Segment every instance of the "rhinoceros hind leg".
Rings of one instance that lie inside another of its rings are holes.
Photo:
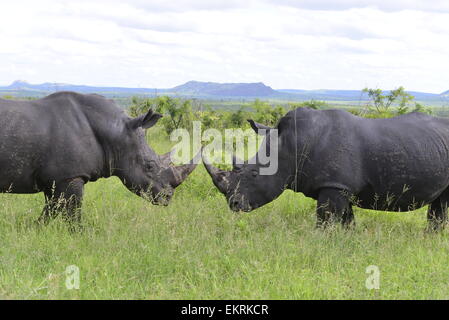
[[[447,222],[448,218],[449,191],[447,190],[429,205],[427,214],[428,224],[426,231],[431,232],[437,232],[443,230]]]
[[[354,224],[354,217],[351,204],[348,198],[348,194],[343,190],[338,189],[334,188],[324,188],[320,190],[317,202],[317,227],[324,227],[324,228],[339,222],[345,227],[348,227]]]
[[[41,225],[46,225],[60,213],[64,214],[64,218],[69,222],[71,231],[75,231],[80,226],[81,220],[81,208],[84,185],[84,181],[80,178],[75,178],[63,182],[55,183],[52,188],[48,188],[44,191],[46,203],[42,213],[37,222]]]

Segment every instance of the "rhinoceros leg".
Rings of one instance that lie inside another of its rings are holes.
[[[345,227],[353,225],[354,221],[354,217],[351,205],[346,192],[343,190],[332,188],[324,188],[320,190],[317,202],[317,227],[327,227],[336,223],[339,222]]]
[[[44,225],[48,224],[50,220],[56,217],[60,213],[64,214],[64,218],[70,223],[70,229],[73,231],[79,227],[81,220],[81,208],[84,185],[84,181],[80,178],[75,178],[63,182],[55,183],[53,187],[49,188],[44,191],[46,202],[46,204],[41,215],[38,220],[38,223]]]
[[[431,203],[428,208],[427,216],[428,222],[427,231],[432,232],[436,232],[444,229],[446,222],[447,224],[448,214],[449,193],[446,189],[446,191]]]
[[[342,225],[345,227],[353,227],[355,226],[355,222],[354,218],[353,209],[351,205],[349,203],[348,209],[344,211],[342,219]]]
[[[45,194],[45,202],[46,202],[41,214],[37,221],[38,225],[47,225],[50,221],[52,219],[56,217],[59,211],[55,210],[55,205],[51,198]]]

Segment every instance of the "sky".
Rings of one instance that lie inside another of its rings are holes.
[[[52,82],[91,85],[154,88],[170,88],[190,80],[220,82],[262,82],[276,89],[361,89],[365,87],[392,89],[403,85],[408,90],[440,93],[449,89],[449,0],[424,1],[328,0],[251,0],[247,1],[225,0],[119,0],[58,1],[54,0],[1,0],[0,5],[0,85],[6,85],[18,79],[34,83]]]

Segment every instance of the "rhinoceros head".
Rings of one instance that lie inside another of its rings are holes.
[[[252,159],[244,162],[233,156],[233,169],[229,171],[222,170],[211,165],[203,155],[203,162],[216,187],[225,195],[231,210],[248,212],[257,208],[273,200],[280,195],[285,188],[285,184],[286,176],[277,169],[275,173],[266,175],[261,174],[261,168],[268,166],[259,161],[259,153]],[[258,133],[266,135],[265,139],[263,143],[269,145],[269,137],[271,128],[262,125],[248,119],[253,129]]]
[[[126,145],[124,152],[121,152],[120,167],[118,175],[128,189],[140,196],[149,200],[154,204],[163,205],[167,205],[172,197],[175,188],[180,185],[195,168],[197,162],[196,158],[189,163],[177,166],[173,165],[170,160],[170,152],[163,155],[157,155],[148,145],[145,138],[145,133],[143,129],[147,129],[155,125],[162,116],[161,114],[154,112],[150,109],[146,115],[131,119],[127,122],[125,135]]]

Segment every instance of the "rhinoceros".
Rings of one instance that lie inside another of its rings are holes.
[[[203,161],[215,185],[226,197],[231,209],[235,211],[250,211],[274,200],[287,188],[317,200],[317,227],[324,227],[340,221],[345,227],[353,225],[354,219],[352,206],[383,211],[410,211],[429,204],[427,216],[429,230],[441,230],[446,223],[449,198],[449,119],[437,117],[415,112],[386,119],[375,119],[363,118],[342,110],[316,110],[308,108],[299,108],[289,112],[280,120],[275,128],[270,128],[252,121],[248,120],[255,131],[266,135],[264,142],[270,151],[270,135],[277,129],[278,161],[278,171],[272,175],[260,175],[259,170],[263,166],[258,159],[259,153],[251,161],[241,162],[234,160],[233,171],[225,171],[212,166],[203,155]]]
[[[67,219],[79,224],[81,217],[80,211],[84,185],[88,182],[116,175],[131,192],[150,200],[154,204],[167,205],[176,187],[192,172],[196,165],[192,163],[176,166],[171,163],[169,154],[159,156],[147,145],[144,130],[154,126],[162,115],[150,110],[144,115],[131,119],[118,107],[114,101],[95,94],[86,95],[73,92],[59,92],[34,101],[16,101],[0,99],[0,192],[6,192],[22,194],[44,192],[46,204],[38,222],[46,225],[58,212],[64,211]]]

